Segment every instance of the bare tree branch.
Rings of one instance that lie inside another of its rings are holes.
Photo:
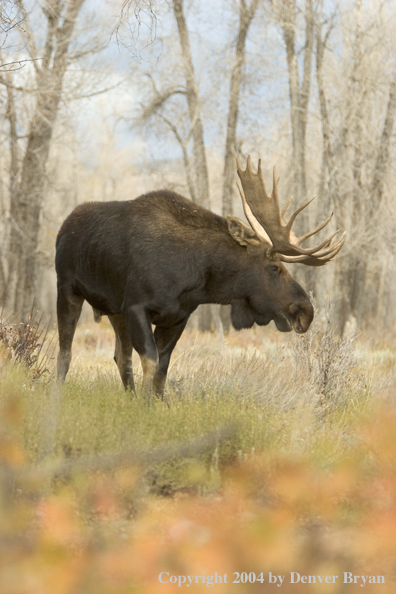
[[[24,26],[20,28],[25,38],[26,48],[33,63],[35,69],[38,74],[40,69],[38,59],[39,54],[33,33],[30,24],[30,20],[27,12],[25,8],[23,0],[16,0],[16,4],[17,4],[21,12]]]
[[[38,466],[28,466],[21,469],[13,469],[3,466],[3,471],[18,486],[24,488],[33,482],[55,478],[68,477],[72,474],[84,472],[103,471],[110,471],[122,466],[137,465],[149,466],[163,463],[170,460],[179,458],[195,457],[229,439],[235,435],[237,427],[233,425],[211,432],[204,436],[191,441],[159,448],[153,451],[147,450],[128,450],[110,455],[94,456],[83,456],[71,459],[50,461]]]
[[[134,51],[136,56],[140,56],[142,51],[154,43],[157,39],[157,17],[152,5],[152,0],[124,0],[120,14],[120,18],[115,30],[117,42],[130,50]],[[127,31],[130,38],[130,42],[125,42],[123,32]],[[139,49],[138,45],[142,38],[146,40]],[[147,35],[142,35],[143,27],[147,30]],[[133,18],[130,14],[133,9]]]
[[[156,90],[156,94],[149,104],[143,110],[138,119],[141,121],[144,121],[155,115],[157,115],[159,111],[170,98],[175,95],[186,95],[186,90],[176,87],[160,92]]]

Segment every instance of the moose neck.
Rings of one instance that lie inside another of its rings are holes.
[[[249,259],[248,250],[240,246],[230,237],[223,240],[217,241],[215,245],[210,246],[207,253],[206,278],[205,291],[208,303],[228,304],[235,299],[240,299],[246,297],[246,289],[249,284]]]

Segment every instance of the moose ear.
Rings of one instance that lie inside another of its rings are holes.
[[[260,241],[254,231],[239,219],[231,216],[227,216],[227,221],[229,232],[233,239],[243,246],[254,245],[259,245]]]

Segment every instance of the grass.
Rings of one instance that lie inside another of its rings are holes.
[[[33,382],[29,380],[29,373],[14,365],[2,372],[0,399],[8,399],[12,393],[17,395],[23,409],[23,422],[20,428],[21,439],[30,461],[36,463],[49,454],[58,458],[82,455],[108,454],[131,448],[151,450],[173,442],[182,443],[222,427],[236,425],[234,436],[203,456],[201,460],[207,470],[221,469],[261,451],[288,454],[305,454],[322,467],[329,467],[354,444],[353,429],[370,404],[374,371],[363,356],[356,354],[355,339],[339,340],[332,334],[331,326],[326,321],[308,337],[289,336],[288,343],[277,333],[275,337],[268,332],[257,329],[249,333],[231,333],[225,343],[217,340],[214,336],[186,331],[176,350],[170,370],[167,389],[171,403],[170,409],[160,400],[149,409],[143,400],[124,392],[112,356],[114,338],[109,323],[87,324],[79,327],[76,335],[72,367],[63,386],[55,386],[54,382]],[[158,488],[174,491],[190,486],[189,460],[164,465],[156,472]],[[141,378],[140,362],[134,354],[134,368],[138,384]],[[208,480],[212,484],[213,471]],[[55,398],[55,408],[50,407]],[[186,478],[181,470],[186,468]]]
[[[319,317],[310,335],[281,335],[264,328],[230,334],[224,343],[215,336],[186,331],[175,350],[168,383],[170,407],[157,400],[149,409],[143,400],[124,392],[112,357],[114,337],[108,323],[82,325],[77,329],[72,367],[65,383],[57,386],[51,377],[34,380],[32,372],[0,349],[0,589],[8,594],[41,592],[55,594],[121,594],[175,591],[177,585],[159,585],[158,575],[232,574],[236,571],[289,575],[292,570],[304,575],[343,575],[344,570],[360,575],[386,575],[386,585],[365,585],[367,592],[394,592],[390,577],[395,563],[396,497],[394,377],[396,350],[388,343],[374,347],[360,337],[341,340],[334,335],[328,316]],[[46,468],[46,464],[111,454],[131,449],[155,451],[171,443],[183,444],[226,425],[235,428],[228,438],[214,443],[201,454],[176,457],[163,463],[125,466],[103,471],[54,473],[52,480],[20,479],[26,469]],[[262,583],[232,585],[232,592],[263,592]],[[305,584],[282,585],[284,592],[305,592]],[[138,384],[141,379],[139,360],[133,359]],[[337,591],[354,591],[356,586],[339,584]],[[321,585],[309,585],[313,593],[322,592]],[[216,585],[217,591],[228,592],[229,586]],[[201,584],[193,587],[199,592],[208,586]]]

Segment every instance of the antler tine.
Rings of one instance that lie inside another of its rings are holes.
[[[334,243],[334,249],[331,254],[331,255],[327,256],[327,257],[319,258],[320,263],[316,264],[311,264],[311,262],[308,263],[311,265],[321,265],[325,264],[331,260],[339,253],[345,242],[346,237],[346,233],[344,232],[340,239],[340,241],[339,239],[335,245]]]
[[[296,218],[300,212],[304,209],[315,199],[316,195],[315,195],[296,210],[291,216],[286,226],[289,231],[290,231],[293,224]]]
[[[321,258],[325,257],[331,253],[338,253],[345,241],[346,234],[344,231],[342,234],[335,242],[336,243],[331,243],[331,239],[341,231],[339,230],[332,235],[330,240],[327,246],[317,252],[313,253],[312,255],[317,258]]]
[[[337,232],[333,234],[329,240],[324,243],[324,246],[322,243],[322,248],[317,251],[312,253],[313,254],[307,254],[308,256],[310,255],[315,257],[316,258],[322,258],[331,253],[331,251],[337,249],[340,244],[345,242],[343,238],[344,234],[338,238],[334,244],[331,243],[331,239],[336,236],[339,232],[339,229]]]
[[[309,232],[308,232],[301,237],[300,237],[298,241],[298,246],[302,243],[307,239],[321,230],[329,223],[333,216],[332,212],[327,219],[315,229]],[[335,234],[328,238],[331,239]]]
[[[254,174],[251,168],[250,167],[250,172],[253,176],[256,175],[262,184],[265,196],[266,199],[270,199],[270,197],[267,192],[265,185],[264,177],[263,177],[261,165],[261,158],[259,158],[258,163],[258,167],[257,174]],[[250,164],[250,155],[248,155],[248,161]]]
[[[269,198],[268,194],[266,190],[263,174],[262,173],[261,158],[259,158],[258,163],[257,176],[260,180],[263,186],[264,191],[266,199],[267,198]],[[250,155],[248,156],[249,160],[250,160]],[[252,173],[254,176],[253,172]]]
[[[331,240],[337,235],[338,231],[330,236],[319,245],[312,248],[305,249],[301,247],[298,251],[303,255],[314,255],[318,258],[318,252],[327,246],[331,244]],[[332,212],[327,219],[317,227],[313,230],[308,232],[299,238],[293,237],[295,246],[299,247],[305,240],[319,232],[321,230],[329,223],[333,216]],[[286,226],[290,232],[293,224],[298,214],[305,208],[315,199],[316,195],[313,196],[313,197],[300,207],[296,210],[290,218]],[[290,201],[289,201],[285,208],[289,205]]]
[[[276,168],[274,165],[273,170],[273,185],[272,194],[271,196],[276,204],[279,211],[279,201],[277,188],[279,181],[280,178],[276,179]],[[261,177],[262,175],[261,171],[260,169]]]
[[[288,201],[284,207],[281,212],[281,217],[283,221],[284,218],[285,213],[286,215],[287,210],[291,203],[293,199],[293,196],[291,196]],[[278,180],[279,182],[279,177]]]
[[[286,256],[281,253],[280,258],[283,262],[295,263],[293,262],[298,262],[312,266],[322,266],[334,258],[338,253],[344,244],[345,240],[346,233],[344,232],[334,244],[328,246],[327,248],[313,254],[302,254],[298,256]]]
[[[310,248],[300,248],[299,250],[299,254],[302,255],[314,255],[316,256],[320,250],[322,250],[326,248],[331,245],[331,240],[340,232],[338,231],[337,231],[323,241],[322,243],[317,246]],[[297,238],[296,242],[296,246],[300,246],[300,238]]]
[[[263,227],[259,224],[257,220],[254,216],[246,200],[243,189],[241,183],[237,179],[237,185],[242,201],[243,207],[246,217],[250,224],[252,228],[260,239],[272,245],[272,243],[268,235],[265,231]]]
[[[339,252],[343,246],[345,242],[346,237],[346,233],[344,232],[337,242],[328,249],[319,254],[310,255],[290,256],[280,255],[281,260],[287,263],[303,263],[312,266],[322,266],[326,264],[332,260]]]
[[[265,185],[261,167],[261,159],[258,163],[257,174],[252,169],[250,154],[248,155],[245,170],[237,158],[237,172],[240,179],[240,183],[237,182],[241,196],[245,213],[250,224],[260,238],[272,245],[271,240],[262,222],[264,220],[272,220],[277,226],[279,217],[279,210],[273,199],[268,194]]]
[[[271,197],[267,193],[262,172],[261,158],[258,162],[257,173],[253,173],[250,154],[246,162],[246,169],[242,168],[237,158],[237,170],[240,181],[238,185],[247,219],[260,239],[268,243],[273,243],[268,253],[273,254],[277,253],[283,256],[284,261],[297,262],[303,262],[310,265],[321,265],[335,256],[341,248],[345,240],[344,235],[333,243],[332,242],[337,233],[333,234],[318,245],[311,248],[305,248],[300,247],[305,240],[319,232],[330,222],[332,215],[312,231],[306,233],[300,237],[296,237],[292,230],[292,226],[298,214],[314,200],[315,196],[297,209],[286,223],[284,219],[285,213],[291,202],[292,197],[281,211],[279,206],[278,187],[279,180],[276,176],[276,167],[273,168],[273,185]]]

